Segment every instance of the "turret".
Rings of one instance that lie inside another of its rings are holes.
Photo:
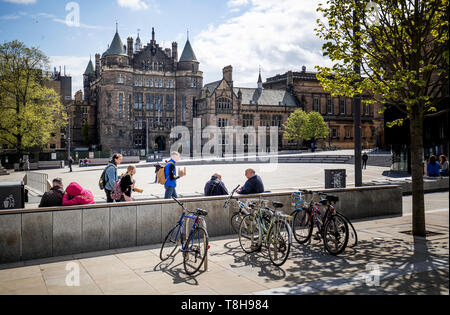
[[[132,58],[133,56],[133,39],[132,37],[128,37],[127,42],[127,52],[129,57]]]
[[[172,57],[176,63],[178,60],[178,46],[177,42],[173,42],[172,45]]]

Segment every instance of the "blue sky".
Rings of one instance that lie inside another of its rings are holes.
[[[205,83],[220,79],[222,68],[232,64],[235,85],[246,86],[256,86],[259,65],[263,70],[263,78],[291,70],[300,70],[304,64],[310,71],[316,65],[328,62],[321,55],[321,43],[314,34],[316,14],[315,9],[319,0],[175,0],[83,0],[75,1],[35,0],[0,0],[0,42],[18,39],[27,45],[40,48],[51,60],[52,66],[66,65],[67,71],[73,78],[73,92],[81,88],[82,75],[91,55],[104,52],[114,36],[116,20],[119,25],[119,32],[124,43],[129,35],[135,39],[139,28],[141,39],[146,43],[151,39],[151,28],[155,27],[157,42],[168,48],[173,40],[179,43],[180,55],[186,41],[187,29],[190,33],[190,39],[204,75]],[[74,12],[73,2],[80,8],[80,26],[68,25],[66,21],[67,16],[72,17]]]

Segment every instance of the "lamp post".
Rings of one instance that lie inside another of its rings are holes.
[[[354,130],[354,148],[355,166],[355,187],[362,187],[362,167],[361,144],[361,95],[358,94],[353,96],[353,108]],[[360,49],[359,44],[359,36],[357,33],[361,30],[357,22],[358,18],[357,9],[355,8],[353,12],[353,34],[355,38],[356,42],[356,49],[359,53]],[[361,61],[358,55],[357,58],[354,62],[354,70],[359,76],[361,72],[360,63]],[[356,6],[358,5],[358,0],[354,1]]]

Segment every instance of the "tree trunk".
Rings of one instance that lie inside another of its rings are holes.
[[[424,201],[423,176],[423,122],[424,116],[423,112],[420,108],[416,109],[415,105],[411,111],[410,121],[411,141],[411,162],[413,207],[412,214],[413,235],[418,236],[425,236],[426,234],[425,214]]]

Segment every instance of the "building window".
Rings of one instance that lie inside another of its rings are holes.
[[[123,130],[120,129],[119,132],[119,137],[123,137],[124,135]]]
[[[334,113],[333,102],[332,98],[329,95],[327,98],[327,113],[332,115]]]
[[[143,83],[142,78],[135,78],[135,86],[140,87],[144,86],[143,85]]]
[[[346,100],[344,99],[340,99],[339,102],[339,110],[341,115],[345,115],[346,113]]]
[[[141,147],[143,144],[143,136],[141,135],[135,135],[135,146],[137,147]]]
[[[270,127],[271,126],[271,122],[270,115],[261,114],[260,119],[260,126],[266,127]]]
[[[153,79],[149,78],[148,78],[146,79],[145,80],[145,86],[148,87],[153,87]]]
[[[146,109],[149,110],[153,110],[154,108],[154,95],[150,94],[147,94],[146,97]]]
[[[174,80],[169,80],[169,88],[174,88]]]
[[[353,127],[349,126],[347,127],[346,125],[345,130],[345,138],[348,139],[352,139],[353,137]]]
[[[334,138],[338,138],[339,134],[338,136],[338,129],[336,128],[332,128],[331,131],[331,137]]]
[[[118,74],[117,79],[117,83],[120,84],[124,84],[124,75],[122,74]]]
[[[320,114],[320,98],[318,97],[314,97],[313,104],[313,111],[319,112]]]
[[[135,109],[138,110],[142,110],[143,106],[143,93],[136,93],[135,96]]]
[[[119,95],[119,119],[123,119],[123,95],[121,92]]]
[[[185,122],[186,120],[186,108],[187,110],[186,98],[187,97],[183,96],[182,101],[182,121]]]
[[[217,126],[221,128],[227,127],[229,125],[228,123],[228,119],[224,118],[218,118],[217,122]]]
[[[364,106],[364,115],[369,116],[370,114],[370,104],[366,104],[362,106]]]
[[[253,126],[254,124],[254,116],[251,114],[244,114],[243,117],[243,127]]]
[[[231,103],[230,99],[226,98],[218,98],[216,101],[216,109],[221,110],[227,110],[231,109]]]
[[[191,81],[191,88],[196,88],[197,86],[197,79],[196,78],[192,78]]]
[[[280,115],[274,115],[272,119],[273,119],[272,122],[272,126],[280,128],[282,127],[282,116]]]
[[[134,129],[137,130],[142,130],[143,128],[143,120],[141,119],[136,119]]]
[[[173,111],[174,105],[174,95],[166,95],[166,110],[169,111]]]

